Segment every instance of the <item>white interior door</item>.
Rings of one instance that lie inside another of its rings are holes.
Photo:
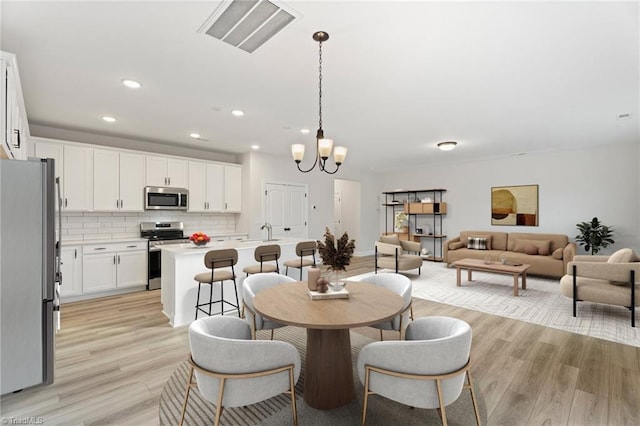
[[[342,196],[341,192],[335,192],[334,195],[334,235],[341,236],[343,232],[342,228]]]
[[[306,238],[308,235],[308,210],[307,185],[271,183],[265,183],[265,197],[264,212],[265,222],[272,224],[272,234],[274,238],[283,237]]]

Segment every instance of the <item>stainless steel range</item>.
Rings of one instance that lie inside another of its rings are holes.
[[[149,239],[148,258],[148,290],[160,289],[161,285],[161,251],[159,246],[167,244],[172,244],[189,243],[188,237],[184,237],[182,222],[142,222],[140,225],[141,237]]]

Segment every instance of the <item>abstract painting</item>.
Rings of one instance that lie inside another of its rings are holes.
[[[538,226],[538,185],[519,185],[521,186],[491,187],[491,225],[532,226]]]

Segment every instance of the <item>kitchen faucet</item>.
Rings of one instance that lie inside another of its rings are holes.
[[[260,229],[263,230],[266,228],[268,234],[267,241],[271,241],[272,239],[272,226],[270,223],[266,222],[265,223]]]

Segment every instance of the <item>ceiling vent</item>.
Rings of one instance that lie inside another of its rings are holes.
[[[267,0],[232,0],[223,2],[212,14],[198,31],[207,34],[215,38],[226,42],[247,52],[251,53],[273,37],[299,16],[289,9]]]

